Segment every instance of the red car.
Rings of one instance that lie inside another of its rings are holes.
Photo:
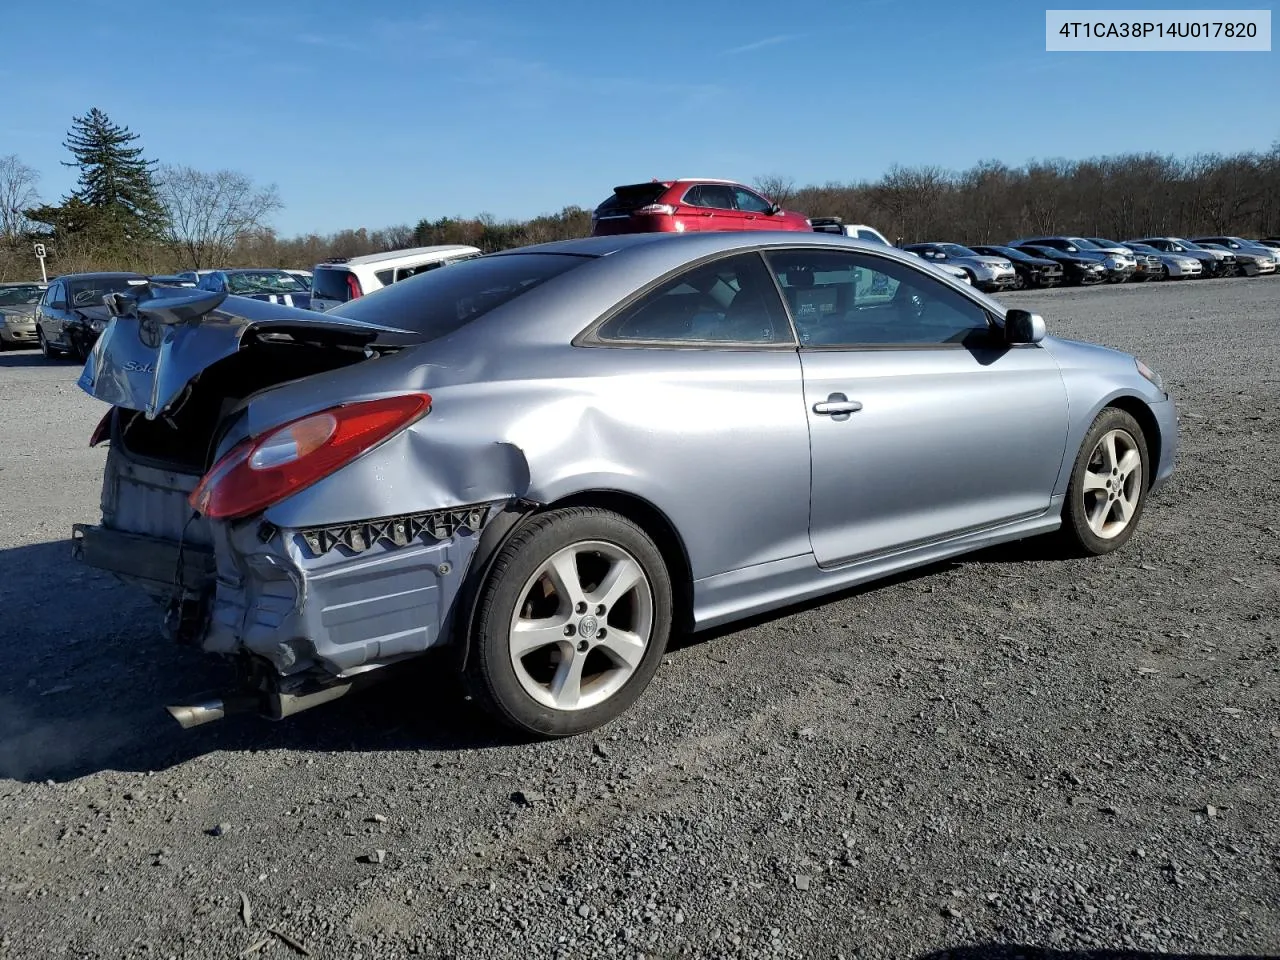
[[[744,230],[779,230],[812,231],[812,226],[804,215],[786,210],[754,190],[732,181],[700,178],[684,178],[617,186],[613,194],[595,209],[592,216],[592,236],[647,232],[678,232]]]

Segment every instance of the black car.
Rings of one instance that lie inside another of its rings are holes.
[[[1018,248],[1000,245],[970,245],[970,249],[983,255],[1003,257],[1011,262],[1018,277],[1011,289],[1022,289],[1032,287],[1052,287],[1064,282],[1064,269],[1062,265],[1051,259],[1034,255]]]
[[[1088,285],[1108,281],[1109,273],[1101,259],[1069,253],[1050,247],[1024,243],[1012,245],[1013,249],[1021,250],[1035,257],[1051,260],[1061,265],[1063,269],[1065,283],[1075,285]]]
[[[110,314],[102,299],[106,294],[125,291],[134,286],[148,283],[146,275],[128,272],[103,272],[65,275],[51,281],[36,309],[36,338],[46,359],[70,354],[78,362],[84,362],[101,332],[110,320]]]

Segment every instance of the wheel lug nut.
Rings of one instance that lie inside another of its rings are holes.
[[[583,653],[587,652],[589,646],[589,642],[585,639],[579,642],[577,647],[578,651]]]
[[[575,609],[578,614],[582,614],[586,613],[587,609],[587,604],[581,601],[576,604]]]
[[[607,633],[606,628],[600,628],[597,634],[597,638],[602,639],[606,637]]]
[[[603,616],[606,612],[606,606],[603,604],[598,604],[596,607],[595,612],[597,616]]]
[[[575,627],[571,624],[564,626],[564,631],[565,636],[573,636],[576,632]]]

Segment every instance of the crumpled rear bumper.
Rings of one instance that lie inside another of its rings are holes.
[[[212,546],[201,546],[79,523],[73,528],[73,550],[77,560],[112,573],[181,608],[177,617],[193,627],[188,639],[211,653],[236,656],[246,652],[271,663],[282,676],[317,670],[345,678],[446,643],[457,598],[486,521],[501,504],[480,504],[402,517],[387,517],[308,530],[282,530],[260,520],[211,524]]]

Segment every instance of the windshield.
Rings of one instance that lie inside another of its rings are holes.
[[[1080,249],[1085,250],[1098,250],[1097,246],[1086,239],[1075,237],[1068,237],[1066,239]]]
[[[251,294],[269,294],[306,293],[308,289],[295,277],[283,271],[239,271],[226,274],[229,293],[240,295]]]
[[[1123,246],[1122,244],[1102,238],[1092,238],[1090,242],[1099,247],[1119,248]]]
[[[130,287],[147,282],[143,277],[109,277],[72,281],[68,283],[69,297],[68,304],[72,307],[103,306],[103,298],[106,294],[127,291]]]
[[[1172,242],[1188,249],[1195,250],[1204,248],[1197,244],[1184,239],[1173,237],[1168,239]]]
[[[549,280],[595,258],[561,254],[506,254],[472,259],[452,265],[447,269],[430,271],[398,282],[328,311],[334,314],[364,322],[411,330],[423,335],[424,341],[442,337]]]
[[[973,257],[978,255],[972,249],[953,243],[943,243],[937,245],[937,249],[939,249],[949,257]]]
[[[27,286],[11,287],[0,287],[0,306],[9,306],[35,304],[40,300],[44,289],[35,284]]]
[[[1153,247],[1142,243],[1130,243],[1125,245],[1132,250],[1149,254],[1158,254],[1160,251]]]

